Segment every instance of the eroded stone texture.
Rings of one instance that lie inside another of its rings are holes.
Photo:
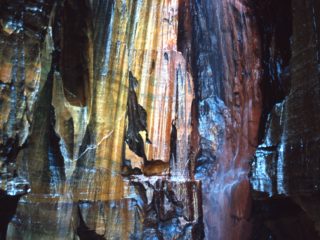
[[[315,29],[318,25],[317,5],[311,2],[307,4],[302,8],[302,3],[296,1],[292,1],[293,28],[292,45],[292,56],[290,62],[290,72],[291,86],[290,91],[283,102],[276,104],[269,116],[266,133],[263,144],[259,146],[254,162],[253,175],[253,185],[256,190],[269,193],[271,195],[278,194],[282,194],[286,195],[317,192],[319,183],[319,163],[316,152],[316,147],[318,139],[319,128],[318,124],[312,124],[318,120],[318,110],[319,106],[317,98],[319,83],[318,53],[317,32]],[[308,16],[306,19],[301,16]]]
[[[251,206],[249,181],[247,177],[249,170],[249,161],[257,143],[257,138],[262,102],[259,85],[261,76],[260,49],[260,40],[256,21],[253,15],[253,10],[247,1],[215,1],[190,1],[190,10],[192,17],[192,44],[193,56],[191,61],[194,71],[196,86],[196,94],[198,101],[198,129],[200,145],[199,153],[197,157],[196,176],[203,181],[203,206],[205,226],[205,232],[207,239],[248,239],[250,235],[250,212]]]
[[[1,89],[0,106],[1,110],[0,121],[0,150],[1,164],[4,162],[14,164],[20,150],[25,146],[32,127],[34,106],[39,92],[44,80],[43,77],[47,72],[49,63],[45,51],[48,46],[43,42],[46,34],[51,10],[53,6],[53,1],[46,2],[36,1],[25,4],[20,1],[1,1],[1,26],[0,39],[1,43],[0,48],[1,55],[0,68],[0,85]]]
[[[6,231],[8,224],[15,214],[18,200],[30,190],[27,174],[22,171],[16,164],[16,160],[20,151],[28,146],[28,137],[30,136],[34,118],[33,114],[38,95],[44,83],[50,62],[47,52],[50,47],[44,40],[48,29],[49,16],[53,7],[53,1],[46,1],[46,3],[39,1],[1,1],[0,6],[0,113],[0,186],[1,190],[0,202],[1,206],[0,210],[1,220],[0,226],[1,230],[0,236],[1,240],[6,238]]]
[[[85,238],[86,233],[99,237],[103,236],[107,239],[137,239],[155,237],[162,239],[170,239],[177,237],[184,239],[203,239],[201,191],[201,184],[193,179],[194,158],[189,160],[191,136],[191,106],[194,99],[193,80],[184,57],[177,49],[179,3],[175,0],[151,1],[109,1],[105,0],[83,1],[55,1],[55,7],[50,16],[49,29],[45,43],[51,46],[52,61],[38,94],[39,98],[34,111],[34,124],[27,148],[20,151],[17,158],[20,169],[25,172],[30,180],[32,191],[19,206],[17,215],[9,229],[9,236],[14,239],[24,237],[35,239],[71,239],[75,236]],[[147,182],[146,191],[155,191],[153,203],[137,204],[144,196],[143,192],[137,192],[131,183],[140,177],[141,184]],[[159,181],[151,183],[154,174]],[[123,171],[130,165],[130,171]]]
[[[178,179],[173,179],[167,180],[155,177],[147,179],[135,178],[131,180],[131,184],[134,188],[136,196],[137,205],[140,210],[139,213],[141,217],[140,220],[143,227],[141,235],[136,235],[136,239],[203,239],[203,230],[201,196],[201,186],[200,182],[192,181],[182,181]]]
[[[251,180],[254,191],[253,196],[255,200],[254,209],[257,222],[263,221],[255,225],[257,235],[257,227],[265,228],[265,235],[277,239],[299,239],[303,238],[314,239],[319,239],[319,182],[320,172],[318,152],[319,132],[319,88],[319,18],[320,4],[316,1],[302,1],[292,0],[285,6],[286,14],[292,16],[291,20],[287,22],[288,29],[292,28],[292,36],[287,43],[288,54],[271,55],[270,62],[276,62],[279,66],[278,71],[274,73],[279,76],[275,84],[284,87],[284,100],[279,99],[269,114],[263,140],[257,150],[252,163],[252,173]],[[274,33],[275,42],[279,41],[280,34]],[[277,51],[277,46],[270,44],[271,51]],[[276,10],[282,7],[276,3],[272,3]],[[265,208],[270,209],[265,211],[258,212]],[[286,61],[278,61],[281,57]],[[291,8],[287,9],[289,4]]]
[[[1,1],[0,6],[1,20],[0,44],[0,146],[1,176],[1,202],[6,202],[10,194],[14,195],[13,208],[8,210],[1,232],[2,237],[10,220],[8,232],[9,239],[176,239],[298,239],[302,237],[317,239],[320,219],[317,194],[319,183],[319,159],[316,154],[319,134],[318,114],[320,49],[319,45],[319,18],[320,6],[317,1],[293,1],[210,0],[188,1],[178,0],[73,0],[31,1]],[[254,190],[252,203],[248,176],[250,160],[258,143],[258,133],[261,141],[252,162],[251,182]],[[32,192],[21,200],[14,218],[16,203],[30,188],[26,179],[30,182]]]

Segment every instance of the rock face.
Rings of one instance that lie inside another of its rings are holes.
[[[319,104],[317,98],[319,74],[318,57],[319,48],[317,39],[318,15],[319,10],[317,4],[309,3],[302,7],[300,2],[292,1],[292,22],[287,23],[293,28],[290,58],[287,67],[287,73],[282,73],[283,66],[279,66],[279,75],[283,75],[278,80],[278,84],[282,85],[289,80],[291,86],[284,100],[275,105],[268,118],[266,132],[264,141],[257,153],[255,162],[257,171],[253,174],[257,177],[255,188],[261,191],[270,193],[270,195],[277,194],[313,193],[318,190],[319,180],[319,163],[315,154],[318,138],[319,128],[318,124],[311,124],[317,121]],[[271,181],[260,177],[259,169],[262,165],[266,165],[265,176],[275,180],[270,186]],[[266,156],[270,156],[270,160],[263,161],[264,152]],[[269,169],[271,165],[278,166],[274,169]],[[285,79],[284,74],[287,74],[289,79]],[[263,148],[269,148],[266,152]],[[282,65],[281,60],[278,64]],[[259,180],[262,185],[258,184]]]
[[[19,171],[16,162],[18,155],[23,148],[27,147],[32,123],[34,118],[35,103],[37,99],[37,94],[42,86],[44,76],[48,73],[47,64],[49,64],[47,51],[48,47],[44,42],[50,13],[53,6],[53,1],[46,1],[45,5],[42,1],[33,1],[33,3],[25,4],[21,1],[1,1],[0,6],[1,25],[0,30],[0,124],[0,212],[1,219],[0,224],[0,238],[5,240],[8,224],[14,216],[19,199],[24,195],[29,192],[30,188],[26,173]]]
[[[269,25],[273,29],[269,34],[272,39],[268,44],[271,53],[266,61],[271,67],[274,63],[274,73],[273,86],[278,89],[278,96],[283,95],[274,100],[274,105],[270,111],[265,126],[264,138],[259,146],[253,159],[251,180],[254,191],[257,212],[265,207],[270,208],[270,212],[263,211],[258,214],[268,235],[272,236],[276,239],[319,239],[319,209],[318,205],[319,193],[320,166],[317,151],[320,131],[318,122],[319,116],[319,45],[319,29],[320,6],[317,1],[301,1],[291,0],[284,7],[275,2],[270,5],[266,4],[265,9],[273,10],[274,14],[282,9],[281,14],[285,20],[282,27],[266,18],[261,20],[264,26]],[[283,29],[288,29],[282,34],[278,33]],[[280,204],[287,205],[284,209]]]
[[[192,23],[193,65],[196,78],[197,109],[199,142],[199,152],[197,156],[196,176],[202,180],[203,192],[203,205],[205,228],[205,233],[208,239],[248,239],[250,235],[250,187],[247,175],[249,171],[249,161],[256,145],[262,102],[260,91],[261,65],[260,60],[261,54],[257,23],[253,15],[253,8],[245,1],[192,1],[191,7]]]
[[[76,235],[81,238],[99,237],[109,239],[141,239],[158,238],[203,239],[201,183],[194,178],[195,158],[189,158],[191,142],[191,106],[194,99],[193,79],[183,56],[177,49],[179,1],[109,1],[105,0],[83,1],[66,0],[49,3],[29,1],[30,5],[23,6],[22,2],[5,2],[4,7],[11,10],[2,12],[2,32],[4,44],[12,44],[7,35],[19,36],[20,42],[12,46],[12,52],[6,53],[1,68],[2,80],[4,87],[1,105],[3,113],[1,127],[3,163],[14,165],[13,174],[22,173],[30,183],[32,191],[19,206],[16,218],[9,227],[8,236],[13,239],[27,238],[34,239],[72,239]],[[31,12],[30,20],[39,19],[43,25],[32,28],[39,37],[33,40],[38,48],[31,53],[24,46],[23,38],[29,34],[29,18],[24,18]],[[15,83],[11,75],[11,61],[22,69],[15,70],[18,74],[31,64],[29,77],[34,86],[24,93],[23,88],[17,92],[11,85],[23,87],[26,81],[24,76],[18,75]],[[7,167],[3,170],[2,181],[9,172]],[[9,51],[3,44],[2,51]],[[24,61],[30,55],[33,59]],[[26,140],[29,144],[23,149]],[[12,60],[11,53],[17,58]],[[30,100],[24,99],[30,95]]]
[[[0,193],[0,216],[7,216],[0,224],[0,238],[19,239],[195,239],[318,239],[320,210],[317,204],[320,168],[317,148],[319,131],[318,112],[320,55],[319,30],[320,4],[315,0],[256,1],[252,0],[138,0],[134,1],[120,0],[13,0],[0,2]],[[32,191],[21,199],[16,210],[18,200],[28,192]],[[14,199],[11,205],[7,199]]]

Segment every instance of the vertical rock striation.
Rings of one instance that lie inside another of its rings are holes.
[[[249,181],[247,177],[249,170],[249,161],[257,143],[257,138],[262,102],[260,91],[261,65],[260,60],[261,54],[257,23],[254,17],[252,8],[247,1],[203,1],[190,2],[191,8],[193,36],[192,41],[192,64],[194,71],[196,86],[198,126],[200,149],[197,157],[196,176],[203,181],[203,205],[206,239],[248,239],[250,235],[250,196]]]
[[[43,78],[48,73],[49,59],[47,52],[50,47],[45,42],[45,36],[48,29],[49,16],[53,7],[53,1],[34,1],[30,2],[20,1],[1,1],[0,6],[0,109],[0,184],[1,192],[0,201],[1,229],[0,238],[5,240],[8,224],[15,214],[17,205],[20,198],[31,190],[30,189],[27,177],[27,173],[22,170],[17,162],[18,156],[22,149],[28,147],[28,141],[34,121],[34,111],[38,95],[43,85]]]
[[[319,104],[318,100],[319,90],[319,18],[320,4],[316,1],[300,1],[292,0],[283,5],[272,1],[264,6],[265,12],[269,12],[274,19],[281,19],[282,25],[275,22],[270,22],[270,16],[262,20],[264,26],[271,26],[272,39],[269,43],[269,49],[274,52],[264,61],[275,65],[269,77],[274,77],[274,86],[278,86],[282,93],[282,97],[277,99],[265,109],[269,113],[265,126],[264,138],[259,146],[253,159],[252,166],[251,180],[254,191],[256,224],[254,233],[257,238],[266,236],[282,239],[319,239],[319,209],[318,205],[319,199],[319,160],[317,152],[317,147],[319,139],[319,127],[317,123],[319,116]],[[260,211],[267,208],[267,211]],[[276,95],[277,91],[272,91]]]
[[[299,2],[292,1],[292,22],[287,23],[293,28],[291,50],[290,66],[288,66],[288,73],[283,73],[280,66],[279,74],[288,74],[291,86],[284,100],[276,105],[269,116],[265,139],[260,152],[261,154],[255,158],[263,160],[263,147],[270,148],[271,158],[260,163],[256,162],[258,178],[256,183],[255,188],[263,192],[267,192],[271,195],[276,194],[286,194],[317,191],[318,166],[318,159],[313,159],[314,153],[314,147],[317,141],[319,129],[317,124],[311,124],[317,120],[317,109],[318,105],[316,96],[313,92],[317,93],[319,73],[318,64],[318,55],[319,49],[317,37],[317,28],[318,24],[317,5],[312,3],[307,3],[302,9]],[[276,169],[272,170],[266,169],[265,176],[275,180],[272,184],[271,181],[260,179],[259,170],[258,170],[262,163],[266,166],[277,165]],[[286,79],[280,78],[280,84]],[[302,20],[303,16],[309,16]],[[261,185],[257,184],[260,180]]]
[[[66,0],[56,1],[53,10],[43,13],[47,19],[42,39],[44,47],[41,57],[45,58],[46,70],[39,78],[39,87],[34,94],[35,106],[30,112],[33,117],[33,126],[28,138],[28,148],[20,150],[15,160],[30,182],[32,191],[19,206],[17,215],[9,229],[9,236],[14,239],[23,237],[35,239],[71,239],[76,235],[85,237],[87,233],[108,239],[173,238],[190,239],[203,238],[202,217],[201,183],[193,178],[194,158],[189,158],[191,139],[191,106],[194,99],[193,80],[184,57],[177,49],[179,2],[175,0],[147,1],[110,1],[106,0],[82,1]],[[27,128],[23,126],[18,129],[24,133]],[[5,128],[2,133],[9,132]]]
[[[50,0],[5,0],[0,2],[0,213],[0,238],[19,239],[281,239],[318,239],[320,218],[319,199],[320,170],[317,148],[319,137],[319,121],[320,6],[317,0],[263,0],[259,1],[247,0]]]

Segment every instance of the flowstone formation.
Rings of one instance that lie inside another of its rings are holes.
[[[194,97],[193,80],[184,57],[177,49],[179,1],[82,1],[67,0],[46,2],[40,1],[2,1],[1,9],[1,160],[3,164],[1,178],[4,194],[19,198],[20,191],[10,190],[15,187],[31,192],[20,201],[16,214],[8,228],[8,239],[72,239],[76,237],[83,239],[142,239],[154,238],[167,239],[203,239],[201,183],[194,178],[195,158],[189,158],[192,126],[191,107]],[[25,179],[25,186],[18,180],[18,176]]]
[[[1,0],[0,8],[0,239],[30,239],[35,240],[70,239],[140,239],[179,240],[318,239],[320,230],[319,189],[320,169],[317,151],[319,130],[318,117],[319,113],[320,5],[316,0],[184,0]]]

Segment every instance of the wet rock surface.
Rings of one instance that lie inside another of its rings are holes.
[[[23,1],[1,2],[1,33],[4,37],[2,44],[11,45],[8,35],[19,35],[20,42],[12,46],[12,51],[21,52],[21,57],[12,62],[22,69],[27,67],[32,59],[35,63],[31,66],[35,73],[28,75],[34,83],[31,102],[13,109],[14,101],[24,101],[23,85],[24,75],[16,75],[21,88],[16,94],[15,88],[6,88],[1,96],[3,109],[1,134],[8,135],[1,144],[1,161],[12,166],[13,180],[20,172],[30,183],[32,192],[20,202],[16,216],[9,227],[8,239],[73,239],[76,235],[82,239],[99,238],[103,239],[178,238],[184,239],[203,238],[201,207],[201,191],[193,177],[194,160],[188,160],[191,125],[191,105],[194,97],[192,76],[187,71],[186,62],[181,53],[177,51],[176,42],[178,30],[178,3],[174,1],[136,1],[132,2],[114,1],[67,1],[37,2],[29,1],[24,5]],[[128,179],[145,176],[161,175],[160,183],[154,186],[150,183],[149,190],[157,193],[152,202],[141,206],[137,203],[144,193],[136,192]],[[5,85],[10,79],[6,61],[11,62],[11,57],[5,52],[1,67],[2,81]],[[38,48],[31,53],[25,50],[26,36],[34,41]],[[176,130],[174,157],[170,163],[171,129]],[[8,179],[8,166],[3,166],[3,182]],[[123,174],[123,166],[130,166],[131,170]],[[6,119],[13,126],[8,130]],[[185,199],[175,200],[173,194]],[[28,144],[27,148],[22,147],[27,138]],[[149,220],[144,219],[144,211],[150,211],[145,215]],[[166,193],[167,186],[174,189]],[[34,57],[28,61],[22,57]]]
[[[320,5],[317,0],[260,0],[201,0],[197,1],[163,0],[156,1],[60,0],[45,1],[35,0],[0,1],[0,217],[0,239],[17,239],[175,239],[319,239],[320,225],[319,191],[320,165],[318,154],[319,136],[319,125]]]
[[[136,235],[136,238],[149,239],[203,239],[204,235],[203,227],[201,199],[201,186],[200,182],[196,182],[176,180],[165,180],[152,178],[143,180],[138,178],[132,180],[131,184],[139,198],[136,198],[137,206],[140,210],[143,229],[143,232],[141,236]]]
[[[287,53],[282,53],[278,50],[276,45],[270,45],[270,51],[278,52],[278,56],[271,57],[271,62],[281,60],[277,72],[278,78],[273,85],[283,89],[283,99],[273,100],[277,102],[269,113],[265,126],[264,138],[258,147],[252,162],[251,182],[254,190],[255,208],[257,212],[265,207],[265,214],[261,217],[266,221],[262,225],[268,228],[272,239],[320,239],[319,230],[318,203],[319,187],[319,163],[317,154],[319,135],[319,125],[315,123],[319,117],[318,110],[320,105],[318,101],[319,83],[319,46],[318,42],[319,30],[319,17],[320,5],[315,1],[300,1],[292,0],[289,4],[292,8],[286,8],[288,24],[287,29],[292,29],[292,35],[286,45]],[[275,42],[286,34],[277,35],[275,30],[274,35]],[[279,9],[283,7],[277,3],[273,3]],[[279,202],[284,205],[278,207]],[[270,62],[269,58],[264,61]]]
[[[258,34],[258,27],[253,8],[248,1],[204,1],[190,2],[191,27],[192,31],[192,54],[191,61],[195,77],[199,142],[199,151],[197,155],[196,176],[202,180],[203,192],[203,206],[206,237],[214,239],[250,239],[250,187],[247,175],[249,171],[249,161],[257,143],[258,130],[261,112],[262,102],[260,90],[260,82],[262,74],[260,38]]]

